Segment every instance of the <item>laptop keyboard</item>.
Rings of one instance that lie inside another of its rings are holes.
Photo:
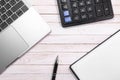
[[[28,8],[24,3],[22,0],[0,0],[0,32],[10,25],[10,24],[16,20],[24,13],[28,10]]]
[[[59,11],[60,13],[61,20],[63,27],[67,27],[70,26],[83,24],[93,22],[104,20],[108,19],[113,18],[113,12],[111,2],[111,0],[58,0]]]

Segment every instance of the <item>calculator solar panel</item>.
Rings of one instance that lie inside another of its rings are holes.
[[[111,0],[57,0],[59,8],[60,15],[61,19],[61,22],[63,27],[67,27],[77,25],[88,23],[95,22],[99,21],[113,18],[113,16],[114,16],[112,7]]]

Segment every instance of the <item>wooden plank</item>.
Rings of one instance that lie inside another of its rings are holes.
[[[86,52],[93,48],[94,46],[95,48],[95,44],[90,44],[92,45],[88,44],[55,44],[49,45],[51,44],[44,45],[40,44],[42,45],[37,45],[32,49],[28,52],[35,52],[33,53],[38,52],[62,52],[60,53],[67,52]]]
[[[0,78],[0,80],[51,80],[51,74],[3,74]],[[69,80],[67,79],[72,80],[76,80],[76,79],[73,74],[57,74],[56,80]]]
[[[5,71],[4,74],[16,74],[14,73],[19,74],[30,74],[28,73],[33,74],[52,74],[53,70],[53,67],[55,66],[51,65],[46,65],[48,66],[42,65],[14,65],[12,66]],[[57,73],[60,74],[70,74],[71,72],[69,68],[69,65],[60,65],[59,64]]]
[[[70,34],[66,35],[65,34],[61,35],[51,35],[53,34],[50,35],[40,42],[39,44],[47,44],[45,45],[50,44],[87,44],[96,43],[94,44],[102,42],[105,38],[106,39],[109,35],[89,35],[85,34],[87,35],[77,34],[79,35],[75,34],[71,35],[73,34],[68,35]]]
[[[86,52],[82,53],[78,52],[72,52],[74,53],[70,52],[65,52],[67,53],[59,52],[40,52],[38,53],[26,53],[26,55],[25,55],[14,63],[16,65],[32,65],[30,66],[35,65],[47,65],[45,66],[53,65],[55,61],[57,55],[58,57],[59,55],[59,64],[62,65],[69,65],[73,63],[75,61],[81,57],[85,54],[86,54]]]
[[[52,74],[53,69],[53,65],[44,66],[42,65],[14,65],[10,67],[3,73],[6,74],[14,74],[12,73],[16,74],[14,73],[19,74],[30,74],[28,73],[33,74]],[[62,67],[61,65],[60,67]],[[61,71],[60,70],[60,72],[61,72]],[[68,72],[68,71],[67,70],[67,72]]]
[[[3,74],[0,78],[0,80],[50,80],[51,78],[51,74]]]
[[[103,34],[108,35],[113,34],[113,33],[119,29],[120,29],[120,24],[118,23],[119,24],[115,23],[103,23],[95,22],[97,23],[93,23],[81,25],[76,26],[67,28],[63,28],[60,23],[48,23],[52,30],[51,34],[55,35],[56,34],[64,34],[62,35],[69,34],[77,34],[81,35],[86,34],[96,34],[97,36],[97,33],[99,37],[99,34],[105,35]]]

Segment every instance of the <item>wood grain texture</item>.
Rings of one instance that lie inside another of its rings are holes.
[[[56,0],[28,0],[32,5],[35,9],[37,9],[39,13],[45,20],[48,23],[52,30],[52,32],[50,35],[40,42],[35,46],[27,53],[24,56],[18,60],[12,65],[0,76],[0,80],[51,80],[51,75],[53,68],[53,66],[56,56],[59,55],[59,63],[58,72],[56,80],[76,80],[76,79],[69,69],[69,65],[81,57],[93,48],[100,43],[109,36],[120,28],[120,0],[112,0],[113,7],[115,15],[114,19],[99,22],[82,25],[77,26],[68,28],[63,28],[60,23],[60,19]]]

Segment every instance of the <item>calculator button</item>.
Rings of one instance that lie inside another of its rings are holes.
[[[64,11],[64,16],[69,16],[69,14],[70,16],[69,11]]]
[[[65,5],[62,5],[63,10],[67,10],[68,9],[68,5],[64,4]]]
[[[76,1],[78,0],[69,0],[72,2]]]
[[[85,13],[86,12],[86,8],[84,7],[82,8],[80,8],[80,13]]]
[[[84,21],[82,20],[87,20],[87,14],[83,14],[82,16],[81,14],[81,20]]]
[[[69,23],[72,22],[72,21],[71,17],[66,17],[64,18],[65,22],[65,23]]]
[[[61,0],[62,3],[66,3],[68,1],[66,0]]]
[[[93,7],[92,6],[88,6],[90,7],[87,7],[87,11],[89,12],[93,11]]]
[[[89,19],[93,19],[94,17],[94,13],[92,12],[90,13],[88,13],[88,15]]]
[[[92,4],[92,0],[87,0],[86,3],[87,5],[91,5]]]
[[[79,15],[75,15],[73,18],[74,21],[80,21],[80,19]]]
[[[109,0],[103,0],[103,2],[107,2]]]
[[[108,4],[104,4],[104,7],[105,15],[109,15],[110,13],[109,7]]]
[[[0,18],[0,23],[1,25],[2,21]]]
[[[98,17],[102,16],[103,14],[103,10],[102,5],[97,5],[96,8],[96,12]]]
[[[77,8],[78,7],[78,3],[76,2],[74,2],[70,5],[74,8]]]
[[[73,9],[73,14],[79,14],[79,10],[76,8],[77,9]]]
[[[85,6],[85,2],[84,1],[80,1],[79,4],[79,6]]]
[[[97,4],[102,2],[102,0],[95,0],[96,5]]]

